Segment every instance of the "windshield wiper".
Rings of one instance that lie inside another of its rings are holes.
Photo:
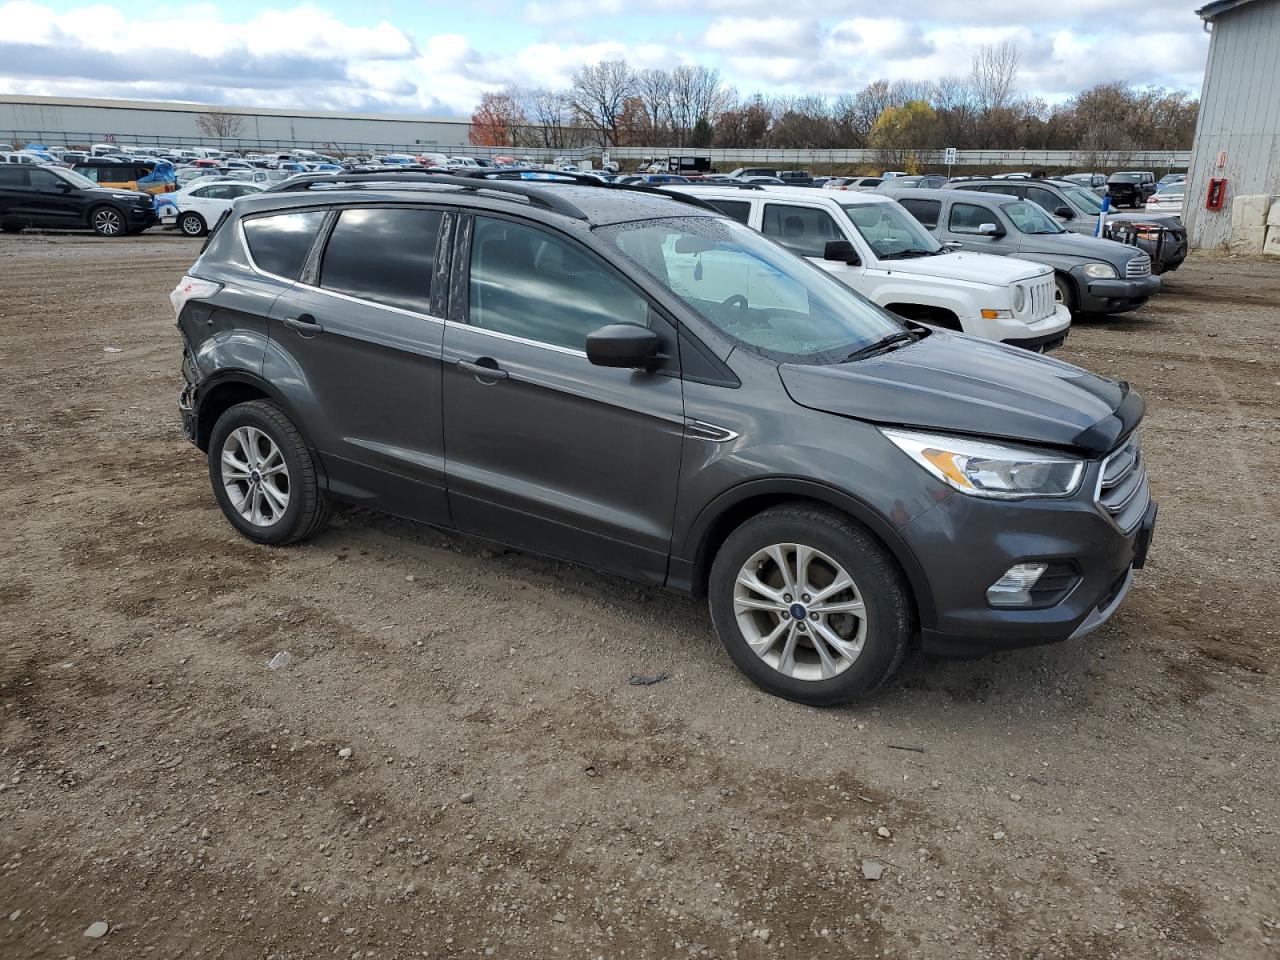
[[[849,354],[844,362],[850,362],[882,351],[895,344],[905,342],[914,342],[920,334],[912,331],[899,331],[858,349]]]

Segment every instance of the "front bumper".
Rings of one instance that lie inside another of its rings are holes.
[[[1086,475],[1081,493],[1068,500],[995,501],[955,494],[899,530],[926,573],[932,592],[936,618],[921,634],[924,651],[940,656],[969,657],[1001,650],[1059,642],[1093,631],[1115,612],[1128,589],[1133,570],[1144,565],[1157,514],[1154,501],[1131,531],[1123,531],[1092,499],[1100,467],[1096,463]],[[1077,577],[1066,594],[1048,606],[1025,608],[994,608],[986,600],[986,589],[1014,564],[1039,561],[1073,566]]]
[[[983,321],[999,325],[998,334],[992,338],[1007,344],[1041,352],[1048,352],[1065,343],[1070,327],[1071,315],[1065,306],[1057,303],[1052,314],[1040,320],[1029,323],[1017,320]]]
[[[1153,276],[1131,279],[1090,280],[1081,273],[1075,275],[1081,292],[1078,305],[1079,312],[1100,312],[1107,313],[1122,312],[1138,308],[1162,289],[1160,278]]]

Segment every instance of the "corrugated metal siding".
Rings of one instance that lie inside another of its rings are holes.
[[[0,96],[0,140],[16,130],[30,135],[49,134],[48,139],[61,144],[60,134],[85,134],[93,142],[110,133],[121,144],[142,138],[198,138],[197,116],[212,109],[233,113],[244,118],[243,139],[258,142],[357,143],[400,145],[459,145],[468,142],[469,122],[465,119],[428,118],[314,113],[232,107],[202,107],[197,105],[118,101],[67,100],[61,102],[53,98]]]
[[[1189,187],[1184,221],[1193,247],[1213,247],[1226,243],[1231,236],[1230,207],[1233,196],[1266,193],[1280,195],[1280,0],[1255,0],[1219,15],[1214,22],[1195,140],[1189,170]],[[1228,179],[1227,201],[1221,212],[1203,209],[1210,178]],[[1226,164],[1221,170],[1216,166],[1219,152],[1226,151]]]

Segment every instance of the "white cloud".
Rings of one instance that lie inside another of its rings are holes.
[[[152,10],[98,2],[61,12],[31,0],[0,0],[0,92],[199,100],[228,104],[455,114],[469,112],[484,92],[510,84],[526,87],[568,85],[576,68],[599,60],[624,58],[639,69],[699,62],[719,67],[740,92],[841,94],[879,78],[916,80],[967,72],[975,49],[1008,36],[1017,37],[1022,51],[1021,89],[1057,100],[1104,79],[1198,87],[1207,42],[1193,13],[1171,0],[1079,0],[1069,9],[1019,0],[994,0],[958,7],[953,0],[905,0],[890,8],[864,0],[830,0],[815,14],[781,15],[777,0],[709,0],[695,13],[682,0],[652,0],[641,9],[622,0],[471,0],[474,28],[461,32],[415,32],[387,21],[358,24],[308,2],[275,8],[266,0],[257,11],[236,19],[209,1],[167,9],[158,25]],[[636,41],[633,33],[669,12],[679,29],[659,41]],[[1140,49],[1131,35],[1143,23]]]

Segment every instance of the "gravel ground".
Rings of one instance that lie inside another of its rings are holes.
[[[1280,264],[1199,258],[1177,272],[1158,301],[1133,315],[1078,323],[1062,357],[1134,383],[1149,400],[1144,444],[1162,514],[1151,561],[1115,619],[1085,640],[962,663],[916,659],[892,689],[857,707],[819,712],[766,697],[746,683],[717,644],[704,604],[364,512],[347,512],[315,542],[281,551],[241,540],[216,510],[201,455],[182,439],[176,405],[180,344],[166,296],[198,245],[163,234],[103,243],[83,236],[0,237],[0,524],[0,957],[595,957],[1246,958],[1280,956],[1277,637],[1280,456]],[[663,683],[631,686],[629,676],[666,674]],[[279,650],[292,654],[287,667],[266,668]]]

